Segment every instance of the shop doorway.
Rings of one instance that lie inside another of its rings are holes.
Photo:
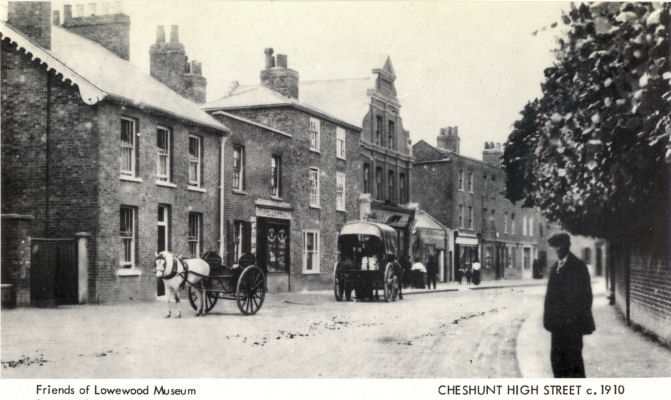
[[[267,273],[288,273],[290,264],[290,225],[289,221],[266,218],[258,218],[257,223],[257,264]]]

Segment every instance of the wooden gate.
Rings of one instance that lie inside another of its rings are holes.
[[[48,239],[34,238],[31,242],[30,296],[32,305],[43,306],[62,304],[76,304],[78,300],[78,270],[76,244],[74,239]]]

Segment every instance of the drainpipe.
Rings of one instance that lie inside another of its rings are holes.
[[[225,187],[225,177],[224,173],[225,169],[225,147],[228,136],[221,136],[220,153],[220,190],[219,213],[220,211],[219,226],[220,235],[219,242],[219,255],[224,261],[224,251],[226,242],[225,227],[224,203]]]

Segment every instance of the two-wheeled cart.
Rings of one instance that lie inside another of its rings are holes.
[[[200,257],[210,265],[210,275],[204,279],[205,291],[205,311],[210,312],[216,304],[219,299],[226,300],[235,300],[241,313],[245,315],[253,315],[260,309],[264,302],[266,290],[266,280],[264,272],[255,263],[255,258],[253,254],[248,253],[241,256],[237,265],[232,268],[224,265],[216,252],[211,251],[205,253]],[[188,293],[189,301],[192,307],[197,311],[197,288],[189,286]]]

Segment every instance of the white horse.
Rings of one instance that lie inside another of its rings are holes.
[[[155,265],[156,271],[156,277],[163,280],[168,298],[168,310],[164,317],[169,318],[172,312],[171,307],[171,300],[175,299],[177,311],[176,318],[181,318],[181,311],[179,293],[186,283],[197,289],[198,297],[198,304],[196,316],[205,316],[206,311],[204,307],[205,291],[203,279],[209,276],[210,270],[209,264],[205,261],[199,258],[185,259],[183,260],[167,251],[162,251],[156,255]]]

